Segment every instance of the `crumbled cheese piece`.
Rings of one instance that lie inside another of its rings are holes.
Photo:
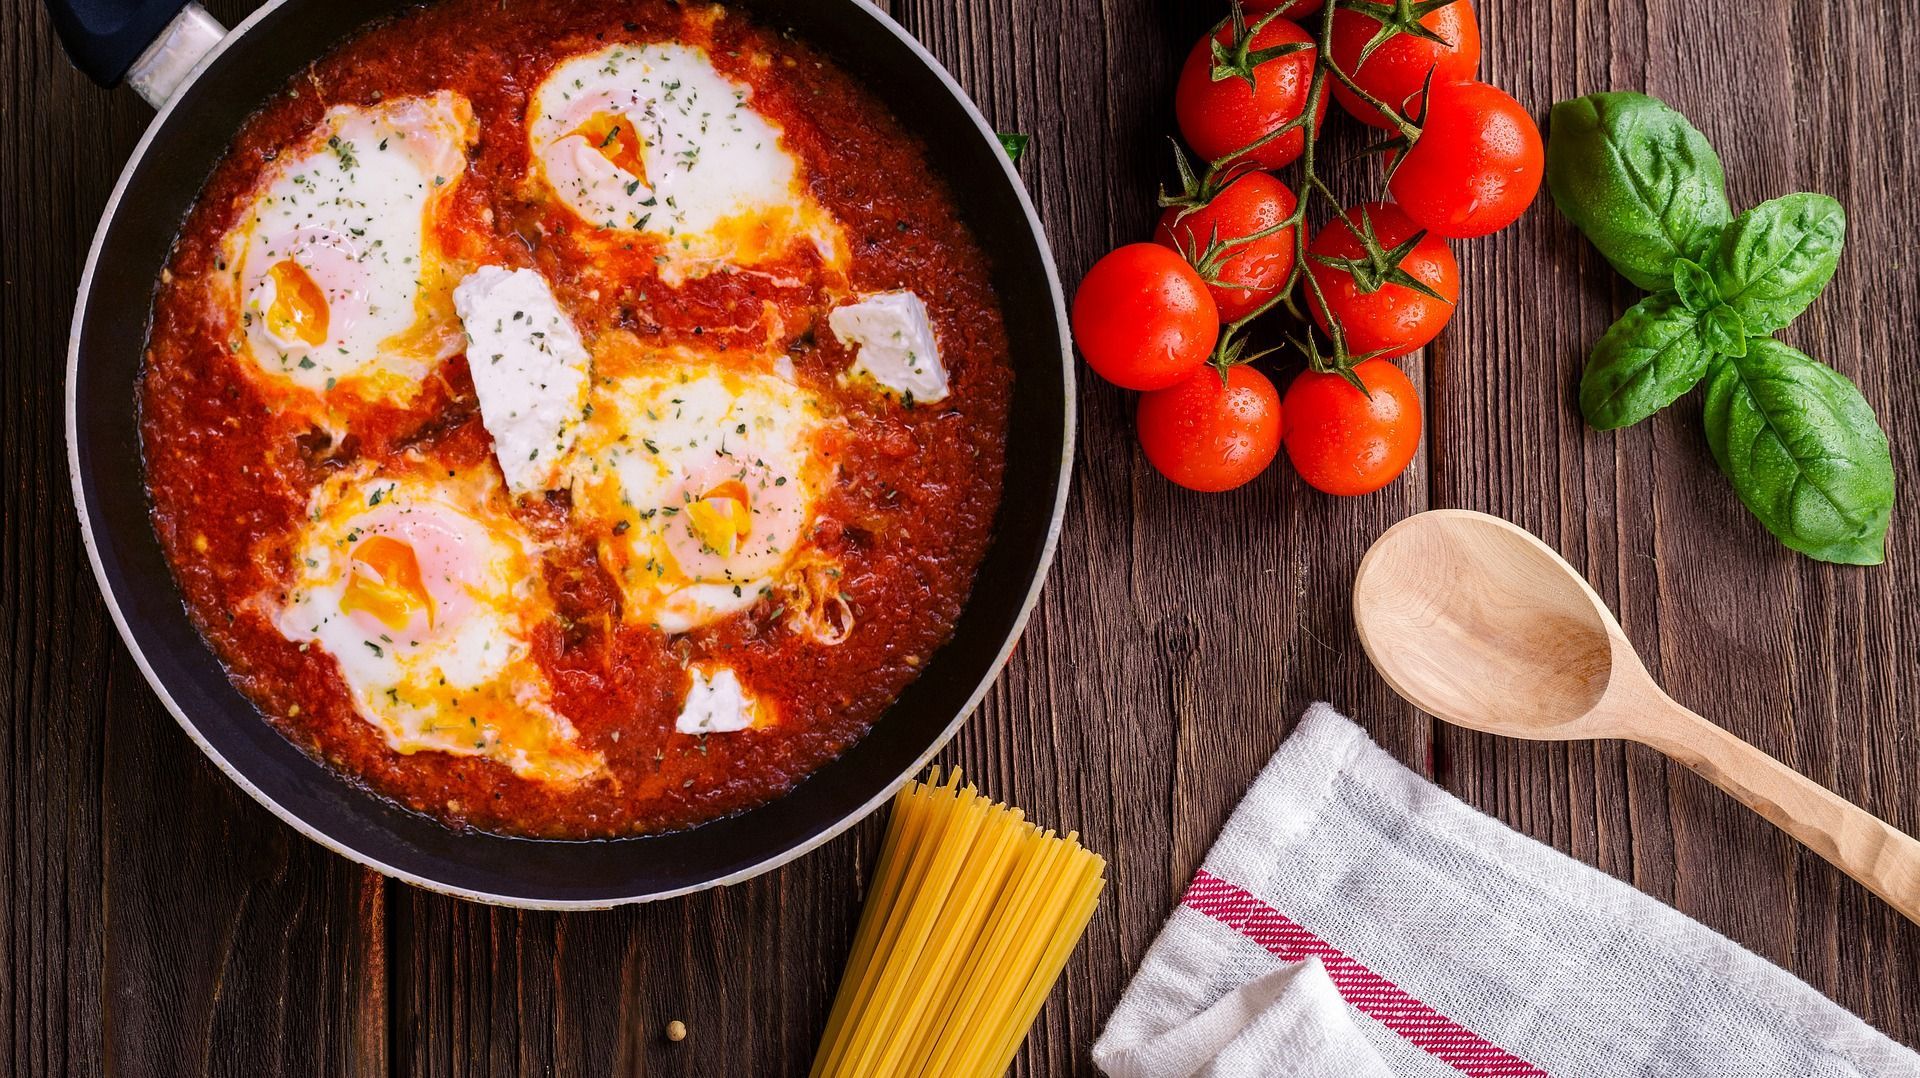
[[[559,305],[545,279],[537,271],[486,266],[467,276],[454,291],[454,305],[463,321],[469,342],[467,358],[483,421],[494,442],[495,453],[509,488],[517,493],[538,493],[559,484],[562,463],[574,445],[578,426],[586,416],[590,358],[576,329]]]
[[[896,291],[868,295],[829,313],[829,326],[842,343],[859,349],[852,370],[908,401],[940,401],[949,391],[948,372],[943,365],[924,302],[912,292]]]
[[[757,707],[755,701],[746,693],[733,669],[722,667],[710,676],[696,667],[692,672],[692,682],[675,725],[678,732],[691,735],[738,731],[754,726]]]

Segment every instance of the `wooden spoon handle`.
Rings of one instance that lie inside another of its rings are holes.
[[[1868,888],[1908,918],[1920,923],[1920,842],[1790,768],[1768,754],[1663,696],[1660,702],[1673,711],[1639,716],[1628,736],[1658,750],[1721,788]]]

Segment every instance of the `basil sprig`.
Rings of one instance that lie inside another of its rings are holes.
[[[1741,315],[1752,334],[1771,334],[1784,328],[1809,307],[1834,274],[1844,241],[1846,222],[1844,210],[1836,200],[1823,194],[1803,193],[1770,200],[1742,214],[1722,234],[1705,261],[1704,271],[1718,290],[1717,298]]]
[[[1705,341],[1697,315],[1685,306],[1672,289],[1646,297],[1618,320],[1597,342],[1582,380],[1579,397],[1583,413],[1597,429],[1613,429],[1632,425],[1674,402],[1697,384],[1707,373],[1714,354]]]
[[[1551,113],[1551,138],[1546,149],[1547,175],[1555,203],[1623,276],[1642,289],[1653,291],[1672,286],[1676,258],[1699,258],[1733,216],[1724,189],[1723,166],[1709,142],[1685,118],[1656,99],[1636,93],[1601,93],[1557,103]]]
[[[1579,403],[1590,425],[1604,430],[1637,424],[1706,381],[1705,421],[1709,446],[1744,504],[1784,545],[1820,560],[1853,564],[1880,564],[1895,495],[1888,441],[1859,390],[1843,376],[1771,337],[1808,308],[1833,276],[1844,244],[1845,214],[1837,200],[1806,192],[1768,201],[1734,217],[1726,199],[1722,166],[1707,139],[1680,114],[1654,98],[1635,93],[1601,93],[1556,104],[1547,147],[1547,179],[1555,204],[1626,278],[1652,293],[1624,314],[1597,342],[1582,378]]]
[[[1888,441],[1859,390],[1841,374],[1771,337],[1753,338],[1744,354],[1719,361],[1707,383],[1705,416],[1707,436],[1714,455],[1748,509],[1789,547],[1823,561],[1869,565],[1882,563],[1893,501],[1894,479]]]

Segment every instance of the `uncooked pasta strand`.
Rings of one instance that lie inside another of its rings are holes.
[[[925,783],[910,783],[896,798],[851,954],[811,1071],[813,1078],[993,1078],[1008,1067],[1097,907],[1106,862],[1080,845],[1077,832],[1061,837],[1027,822],[1018,810],[986,800],[955,771],[942,784],[937,769]]]
[[[903,893],[908,901],[898,902],[890,912],[888,930],[881,945],[888,960],[871,969],[872,989],[863,1012],[855,1012],[854,1021],[865,1026],[857,1051],[847,1060],[851,1074],[878,1074],[871,1064],[882,1043],[872,1030],[892,1031],[901,1002],[902,984],[912,975],[923,947],[956,877],[961,870],[983,817],[969,810],[982,801],[971,787],[957,792],[958,802],[935,802],[939,816],[930,834],[939,841],[923,845]]]
[[[979,949],[986,926],[994,912],[1002,890],[1016,862],[1020,843],[1026,830],[1018,810],[996,805],[993,811],[1002,825],[989,828],[991,836],[977,872],[971,875],[965,893],[959,897],[958,915],[950,919],[953,928],[940,959],[931,967],[927,982],[934,991],[923,1007],[911,1038],[902,1038],[904,1071],[909,1073],[932,1053],[949,1020],[954,1003],[969,983],[965,973],[975,952]]]

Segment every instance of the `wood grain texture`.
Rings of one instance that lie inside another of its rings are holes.
[[[87,566],[69,496],[61,410],[67,330],[85,251],[114,180],[152,114],[131,93],[103,94],[66,65],[37,1],[0,0],[0,25],[6,25],[0,118],[5,183],[0,195],[0,434],[7,480],[0,516],[0,583],[5,600],[3,685],[8,721],[0,730],[0,795],[6,854],[0,865],[0,1069],[10,1074],[269,1074],[295,1067],[317,1073],[378,1073],[386,1066],[385,880],[314,846],[279,823],[221,775],[168,718],[115,635]],[[246,8],[225,3],[215,13],[234,22]]]
[[[1089,1074],[1088,1046],[1226,814],[1306,703],[1324,697],[1357,716],[1398,756],[1509,823],[1666,900],[1797,973],[1900,1040],[1920,1044],[1920,931],[1692,775],[1641,748],[1520,744],[1435,727],[1392,696],[1366,666],[1348,620],[1347,587],[1362,550],[1391,522],[1427,506],[1465,506],[1508,515],[1556,544],[1615,607],[1656,676],[1682,701],[1908,831],[1920,828],[1920,742],[1909,714],[1920,701],[1913,514],[1898,514],[1888,567],[1865,572],[1821,566],[1785,553],[1746,516],[1710,463],[1692,403],[1619,435],[1586,431],[1571,400],[1584,349],[1634,296],[1544,202],[1507,233],[1462,246],[1463,304],[1449,331],[1409,372],[1428,394],[1429,442],[1408,477],[1378,496],[1341,502],[1309,493],[1283,468],[1226,497],[1187,495],[1157,479],[1132,443],[1130,395],[1090,380],[1082,388],[1079,462],[1061,556],[1027,636],[980,712],[944,756],[1043,821],[1077,827],[1113,862],[1110,893],[1013,1071],[1021,1075]],[[875,819],[779,872],[721,892],[603,914],[526,914],[466,905],[376,878],[300,839],[224,781],[164,715],[115,637],[86,569],[68,497],[58,406],[67,321],[92,225],[147,116],[130,94],[95,91],[66,67],[35,0],[0,0],[0,394],[6,483],[0,509],[0,646],[7,721],[0,731],[0,1069],[19,1074],[775,1075],[802,1071],[824,1021],[881,831]],[[1910,479],[1920,416],[1909,372],[1920,307],[1904,287],[1914,222],[1905,182],[1920,163],[1920,133],[1901,119],[1920,92],[1920,30],[1889,3],[1482,3],[1484,73],[1542,114],[1552,99],[1601,88],[1647,88],[1683,108],[1721,148],[1736,205],[1799,189],[1827,190],[1851,211],[1851,248],[1830,291],[1786,338],[1857,378],[1894,436],[1896,467]],[[1147,235],[1165,165],[1173,73],[1214,10],[1169,0],[893,0],[887,7],[953,71],[997,126],[1034,135],[1023,171],[1069,285],[1107,248]],[[1339,182],[1355,198],[1379,186],[1357,166]],[[229,25],[252,4],[210,4]],[[675,1017],[691,1029],[679,1045],[661,1035]]]

